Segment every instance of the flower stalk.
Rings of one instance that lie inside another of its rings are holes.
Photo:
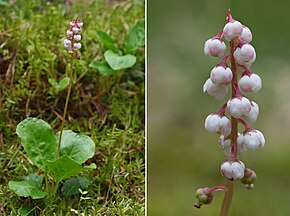
[[[250,43],[252,39],[252,34],[249,28],[243,25],[232,17],[229,10],[227,16],[227,22],[222,31],[205,42],[204,49],[205,55],[220,58],[220,62],[212,69],[210,76],[205,83],[203,87],[204,92],[206,92],[217,100],[222,101],[228,93],[229,86],[231,86],[231,94],[230,98],[218,111],[208,115],[205,121],[205,128],[208,132],[221,134],[219,141],[220,146],[227,158],[221,165],[221,173],[227,180],[226,185],[223,190],[225,194],[220,213],[220,216],[228,216],[232,200],[235,180],[239,180],[249,189],[253,188],[253,183],[256,179],[256,175],[254,171],[246,167],[242,161],[238,160],[238,157],[242,152],[255,150],[265,145],[265,139],[263,134],[259,131],[250,127],[248,123],[253,124],[257,119],[259,112],[259,108],[258,104],[243,95],[249,92],[258,92],[262,86],[261,78],[250,70],[251,66],[256,58],[256,53],[254,48]],[[195,206],[200,208],[202,204],[211,204],[214,194],[210,192],[210,188],[199,188],[196,193],[198,201]],[[241,133],[238,132],[238,123],[244,124],[245,130]],[[223,38],[228,41],[230,48],[230,54],[226,55],[227,49]]]
[[[65,120],[67,113],[68,105],[70,97],[73,84],[73,64],[74,58],[75,58],[79,59],[80,55],[81,54],[77,51],[81,48],[81,43],[79,42],[81,39],[81,35],[79,34],[81,31],[83,26],[83,22],[78,18],[75,18],[77,19],[71,21],[70,24],[71,28],[66,31],[67,37],[64,41],[64,47],[70,54],[70,64],[69,81],[69,85],[67,93],[66,98],[62,120],[60,131],[60,135],[59,138],[57,151],[56,158],[57,160],[59,157],[59,155],[61,143],[63,132],[65,121]]]

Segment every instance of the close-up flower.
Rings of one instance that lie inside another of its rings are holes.
[[[251,104],[249,100],[245,97],[236,97],[229,99],[227,103],[227,109],[231,116],[232,116],[235,118],[240,118],[244,115],[247,115],[251,110]]]
[[[204,47],[204,54],[213,57],[220,57],[220,58],[224,56],[226,52],[226,46],[224,42],[220,39],[214,38],[213,39],[209,39],[205,42]]]
[[[203,91],[208,93],[209,95],[214,97],[215,99],[219,101],[223,99],[226,95],[228,91],[228,87],[224,85],[220,84],[214,84],[211,80],[211,78],[210,78],[204,83],[203,87]]]
[[[231,129],[231,124],[229,119],[225,116],[221,116],[217,114],[211,114],[206,118],[205,123],[205,127],[208,132],[215,133],[220,133],[224,135],[228,135],[230,133]]]
[[[244,174],[245,166],[243,162],[237,160],[235,161],[226,161],[222,163],[221,167],[221,171],[222,175],[223,175],[230,180],[242,179],[244,176]]]

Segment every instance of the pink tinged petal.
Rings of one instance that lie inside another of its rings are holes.
[[[67,36],[72,36],[73,34],[73,32],[69,30],[66,31]]]
[[[240,38],[249,43],[252,41],[252,34],[249,28],[247,27],[243,27],[243,30],[241,35]]]
[[[205,121],[205,127],[208,132],[215,133],[219,132],[220,128],[220,121],[221,117],[219,115],[215,114],[211,114],[208,116],[207,117]]]
[[[219,130],[221,134],[228,136],[230,134],[231,130],[231,123],[229,119],[225,116],[223,116],[220,120],[219,124],[220,128],[220,130]]]
[[[253,124],[255,122],[256,122],[257,119],[259,114],[259,108],[258,104],[253,101],[251,103],[251,108],[250,112],[246,115],[243,116],[243,119],[247,121],[248,123]]]
[[[74,43],[74,48],[79,49],[81,48],[81,43]]]
[[[83,22],[79,22],[77,23],[78,27],[82,28],[83,26]]]
[[[254,131],[246,132],[248,133],[244,134],[244,138],[243,142],[247,150],[255,150],[259,148],[259,147],[263,147],[265,144],[265,139],[263,135],[260,131],[256,130],[252,130]]]
[[[213,84],[210,78],[205,82],[205,83],[203,87],[203,91],[205,92],[209,92],[207,93],[212,96],[217,100],[219,101],[223,99],[227,93],[228,91],[228,87],[223,85],[219,85]]]
[[[230,41],[235,38],[240,36],[242,34],[243,28],[240,22],[239,21],[235,21],[233,22],[229,22],[224,26],[223,30],[223,34],[226,39],[226,40]]]
[[[241,179],[244,175],[245,166],[244,165],[241,161],[225,161],[221,166],[221,173],[227,178],[232,180],[237,179]]]
[[[215,84],[222,84],[226,85],[230,83],[232,79],[232,72],[230,68],[229,67],[225,68],[222,66],[216,66],[218,67],[214,67],[211,72],[211,81]]]
[[[76,41],[80,41],[81,39],[81,35],[74,35],[74,40]]]
[[[225,55],[226,51],[226,46],[224,42],[217,39],[209,39],[205,42],[204,49],[204,54],[208,56],[217,57],[223,57]]]
[[[76,34],[81,31],[80,30],[78,27],[74,27],[73,26],[72,31]]]

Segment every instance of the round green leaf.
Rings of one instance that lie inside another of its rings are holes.
[[[125,47],[126,53],[130,53],[135,51],[139,48],[137,47],[144,46],[145,44],[145,21],[144,19],[140,19],[136,24],[132,26],[128,32],[128,33],[125,38]]]
[[[95,144],[93,140],[89,137],[85,135],[81,134],[78,134],[70,130],[64,130],[62,136],[61,144],[60,149],[60,156],[68,155],[66,156],[68,156],[80,164],[83,163],[94,155],[95,151]],[[58,132],[56,136],[57,136],[57,141],[59,138],[60,132]]]
[[[119,55],[110,50],[107,50],[104,55],[105,59],[108,63],[112,69],[117,70],[129,68],[133,66],[136,62],[136,57],[133,55],[129,54],[122,56]]]
[[[32,180],[26,180],[24,181],[10,181],[8,184],[9,188],[15,192],[18,196],[27,197],[31,197],[34,199],[39,199],[44,198],[47,194],[47,192],[45,192],[41,191],[41,185],[39,185],[36,181]]]
[[[77,177],[73,177],[65,181],[62,188],[61,187],[61,192],[62,192],[64,196],[69,196],[80,193],[79,192],[79,189],[87,189],[90,184],[90,182],[87,178],[79,176],[75,176]]]
[[[27,118],[18,124],[16,130],[17,135],[20,137],[22,146],[23,146],[28,156],[33,163],[38,167],[47,171],[45,161],[50,160],[54,160],[56,156],[57,149],[57,145],[54,133],[50,125],[44,121],[40,119],[34,118]]]

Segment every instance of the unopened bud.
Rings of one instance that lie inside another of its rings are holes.
[[[221,167],[221,171],[222,175],[223,175],[227,178],[231,180],[239,179],[243,178],[244,174],[245,167],[242,161],[237,160],[235,161],[226,161],[222,163]]]
[[[255,181],[257,177],[257,176],[255,172],[249,168],[245,168],[244,175],[244,177],[240,180],[242,184],[245,184],[248,189],[252,189],[254,185],[253,184]]]
[[[231,41],[233,39],[238,37],[242,34],[243,30],[243,28],[240,22],[238,21],[232,21],[234,22],[229,22],[225,25],[223,30],[223,34],[227,41]]]
[[[210,189],[209,191],[210,188],[206,187],[205,188],[201,188],[196,191],[196,197],[198,201],[198,202],[194,204],[196,206],[194,207],[200,208],[202,204],[210,204],[212,202],[213,198],[213,193]]]
[[[204,47],[204,53],[206,56],[219,57],[223,57],[225,55],[226,51],[226,46],[224,42],[220,39],[216,39],[217,38],[213,39],[209,39],[205,42]]]

